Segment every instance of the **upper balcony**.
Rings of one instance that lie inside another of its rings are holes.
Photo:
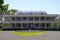
[[[3,23],[48,23],[57,22],[57,19],[54,17],[5,17],[5,21],[4,19]]]

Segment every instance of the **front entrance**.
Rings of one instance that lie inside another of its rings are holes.
[[[34,29],[33,28],[33,23],[28,23],[28,30]]]

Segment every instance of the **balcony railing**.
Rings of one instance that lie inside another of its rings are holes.
[[[49,21],[45,20],[40,20],[42,21],[36,20],[38,21],[34,20],[35,21],[31,20],[33,21],[27,20],[23,21],[25,20],[19,21],[14,20],[16,21],[12,20],[14,21],[5,21],[7,20],[3,21],[3,23],[46,23],[57,22],[57,20],[51,21],[53,20],[47,20]]]

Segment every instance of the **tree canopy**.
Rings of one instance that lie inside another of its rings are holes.
[[[0,9],[4,8],[2,6],[4,2],[4,0],[0,0]]]
[[[0,10],[1,10],[0,14],[3,14],[2,11],[5,12],[9,11],[8,10],[8,8],[9,4],[4,4],[4,0],[0,0]]]
[[[5,13],[6,11],[7,13],[9,4],[4,4],[6,5],[3,5],[2,11],[3,9]]]
[[[4,2],[4,0],[0,0],[0,4],[3,4]]]
[[[7,11],[10,12],[13,14],[17,11],[19,11],[15,9],[11,9]]]

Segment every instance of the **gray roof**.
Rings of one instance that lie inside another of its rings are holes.
[[[44,11],[18,11],[15,13],[20,14],[48,14]]]

